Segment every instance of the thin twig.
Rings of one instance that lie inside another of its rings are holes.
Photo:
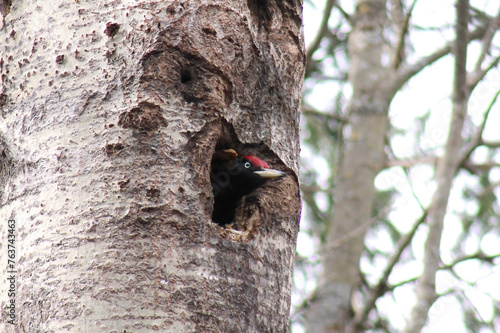
[[[496,32],[500,26],[500,6],[496,17],[489,22],[488,27],[483,37],[481,48],[482,46],[481,52],[478,58],[473,72],[475,77],[481,70],[482,64],[491,46],[492,41],[494,36]]]
[[[470,75],[467,79],[469,90],[473,90],[489,71],[497,66],[500,60],[500,56],[497,56],[484,70],[480,70],[472,75]]]
[[[477,260],[485,261],[491,264],[493,260],[500,257],[500,254],[491,255],[487,255],[482,252],[478,252],[473,254],[464,256],[457,258],[450,263],[445,265],[441,265],[439,269],[442,270],[446,270],[454,268],[456,265],[465,261],[472,260],[476,259]]]
[[[494,259],[499,258],[500,254],[490,255],[488,256],[483,253],[478,253],[471,255],[462,257],[455,259],[452,263],[445,265],[441,265],[438,270],[448,270],[459,279],[462,280],[460,277],[456,276],[455,272],[452,270],[456,265],[468,260],[473,260],[475,259],[485,261],[489,263],[492,263]],[[418,276],[417,276],[399,282],[394,284],[387,285],[384,292],[390,292],[397,288],[407,284],[412,283],[418,280]],[[443,296],[441,293],[439,296]]]
[[[344,18],[349,22],[351,22],[351,18],[349,14],[336,2],[334,5],[335,8],[337,8]]]
[[[405,168],[406,168],[422,164],[435,164],[438,158],[435,156],[424,156],[422,157],[417,157],[408,159],[398,160],[388,160],[386,164],[387,167],[392,167],[399,166]]]
[[[308,63],[310,63],[312,56],[320,46],[321,42],[325,35],[328,30],[328,22],[330,18],[333,7],[336,0],[327,0],[323,14],[321,23],[317,33],[315,37],[311,43],[306,49],[306,55]],[[310,67],[309,65],[306,67]]]
[[[422,58],[413,64],[410,64],[405,66],[401,66],[393,81],[392,86],[389,90],[395,92],[399,90],[399,88],[415,75],[420,72],[426,67],[438,60],[447,55],[451,52],[452,41],[447,44],[433,53],[427,56]],[[468,34],[468,38],[465,40],[469,42],[483,37],[486,31],[486,27],[479,27],[473,31]]]
[[[500,94],[500,89],[495,95],[485,111],[481,125],[477,128],[473,139],[469,143],[463,153],[460,161],[460,165],[464,165],[469,158],[472,153],[476,148],[482,144],[484,144],[482,140],[482,136],[490,113],[498,98]]]
[[[340,122],[347,123],[348,119],[345,117],[340,115],[328,113],[324,113],[322,112],[306,106],[303,106],[302,110],[302,114],[308,116],[322,117],[339,121]]]
[[[453,104],[452,119],[443,157],[438,162],[436,177],[437,187],[432,198],[432,202],[429,208],[428,220],[429,230],[424,250],[424,264],[423,271],[418,281],[416,289],[417,301],[411,312],[411,316],[405,328],[405,332],[412,333],[420,333],[428,319],[428,311],[437,298],[435,287],[436,275],[440,265],[440,258],[439,251],[445,216],[452,184],[461,161],[460,150],[463,144],[462,132],[467,112],[467,102],[471,92],[467,90],[466,77],[466,67],[468,39],[469,0],[457,0],[456,7],[456,21],[454,47],[454,57]]]
[[[321,221],[325,221],[326,217],[317,204],[312,195],[304,195],[302,198],[306,203],[308,207],[311,211],[315,217],[315,219]]]
[[[393,63],[392,67],[395,69],[399,68],[399,66],[403,60],[404,47],[405,43],[405,38],[408,33],[409,29],[408,29],[411,16],[414,8],[416,4],[417,0],[414,0],[405,17],[402,28],[401,28],[396,47],[393,54]]]
[[[355,314],[353,321],[353,325],[357,327],[361,325],[367,318],[369,313],[374,307],[376,300],[385,293],[389,277],[394,267],[399,260],[403,252],[410,243],[419,227],[425,220],[427,216],[427,210],[422,215],[414,224],[409,232],[400,239],[393,254],[389,259],[387,265],[382,274],[382,277],[376,285],[369,290],[368,297],[364,300],[362,309]]]

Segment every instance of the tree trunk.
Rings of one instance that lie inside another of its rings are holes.
[[[349,37],[349,57],[351,61],[349,79],[354,91],[349,104],[349,124],[347,128],[341,168],[338,176],[339,180],[335,190],[335,206],[322,259],[323,271],[316,296],[311,304],[306,323],[307,331],[313,333],[344,332],[352,319],[351,298],[354,287],[359,283],[359,260],[363,250],[364,236],[370,224],[373,201],[375,196],[374,179],[385,163],[384,138],[386,132],[388,107],[392,96],[384,91],[388,87],[382,83],[387,74],[381,63],[382,51],[384,45],[383,30],[386,16],[385,0],[359,0],[353,21],[354,25]]]
[[[0,205],[0,257],[2,268],[0,305],[4,310],[10,301],[4,268],[7,260],[7,220],[15,221],[15,324],[7,323],[9,313],[3,310],[0,332],[130,332],[288,332],[291,277],[300,209],[298,185],[298,113],[305,59],[304,55],[300,1],[74,1],[50,1],[15,1],[8,8],[0,35],[0,69],[2,76],[0,91]],[[210,177],[212,153],[218,148],[234,148],[240,153],[253,153],[289,175],[257,190],[236,217],[245,227],[237,232],[212,223],[213,198]]]

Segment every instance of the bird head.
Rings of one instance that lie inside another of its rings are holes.
[[[236,208],[243,196],[247,195],[270,180],[280,178],[286,175],[286,173],[275,169],[271,169],[266,162],[253,155],[246,155],[238,157],[238,155],[233,149],[217,150],[214,154],[212,161],[211,182],[215,200],[213,218],[216,222],[222,225],[229,223],[232,219]]]
[[[244,155],[244,156],[237,158],[229,163],[229,167],[228,172],[237,182],[241,182],[252,188],[252,190],[266,182],[268,180],[275,178],[280,178],[286,175],[284,172],[270,168],[267,163],[255,156],[249,155]]]
[[[280,178],[286,175],[286,173],[278,170],[271,169],[266,162],[253,155],[246,155],[238,157],[238,155],[233,149],[217,150],[214,154],[212,162],[212,170],[211,179],[212,183],[216,182],[222,192],[226,186],[228,191],[235,191],[247,194],[263,184],[267,181],[274,178]]]

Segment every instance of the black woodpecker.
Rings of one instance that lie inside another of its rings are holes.
[[[240,203],[242,198],[250,193],[270,180],[280,178],[287,174],[278,170],[270,169],[268,164],[255,156],[249,155],[239,157],[233,149],[217,150],[212,158],[211,184],[213,189],[214,199],[214,208],[212,216],[212,220],[221,226],[228,225],[233,221],[236,209]]]

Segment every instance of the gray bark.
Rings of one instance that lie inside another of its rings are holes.
[[[467,114],[467,104],[470,91],[468,91],[466,69],[469,10],[469,0],[458,0],[456,6],[456,36],[453,51],[455,60],[454,73],[452,119],[443,157],[438,160],[436,175],[437,188],[433,195],[428,215],[428,237],[425,244],[424,259],[424,266],[422,274],[419,278],[416,290],[417,294],[417,302],[412,310],[411,317],[406,326],[405,332],[417,333],[421,331],[427,322],[429,309],[437,298],[436,287],[436,275],[441,263],[440,252],[440,244],[448,202],[454,178],[462,160],[461,152],[463,148],[463,141],[462,132]]]
[[[319,282],[318,296],[312,303],[307,316],[307,331],[320,333],[327,332],[344,332],[352,319],[351,298],[354,287],[359,283],[359,261],[363,248],[365,231],[369,226],[375,191],[373,182],[375,177],[385,164],[384,139],[387,123],[387,113],[391,96],[384,91],[386,87],[381,83],[387,75],[381,63],[381,59],[384,42],[382,33],[385,20],[385,0],[357,1],[357,11],[354,18],[354,25],[349,37],[349,55],[351,62],[349,76],[349,81],[354,89],[349,108],[349,124],[347,128],[343,156],[335,198],[335,206],[332,221],[329,221],[329,230],[322,260],[323,266],[322,278]],[[352,234],[348,240],[342,242],[340,246],[330,247],[329,244],[334,244]]]
[[[6,227],[4,221],[14,218],[17,223],[17,311],[16,327],[0,321],[0,332],[57,332],[284,332],[288,331],[291,279],[300,210],[298,186],[298,115],[304,66],[304,55],[300,1],[40,1],[14,1],[0,31],[0,69],[2,77],[0,108],[0,145],[3,150],[0,197],[0,259],[4,275]],[[243,152],[254,152],[275,168],[286,171],[289,176],[260,188],[239,219],[252,221],[245,232],[234,233],[211,222],[213,199],[210,183],[210,161],[216,146],[230,143]],[[7,300],[1,289],[0,305],[3,310]]]

